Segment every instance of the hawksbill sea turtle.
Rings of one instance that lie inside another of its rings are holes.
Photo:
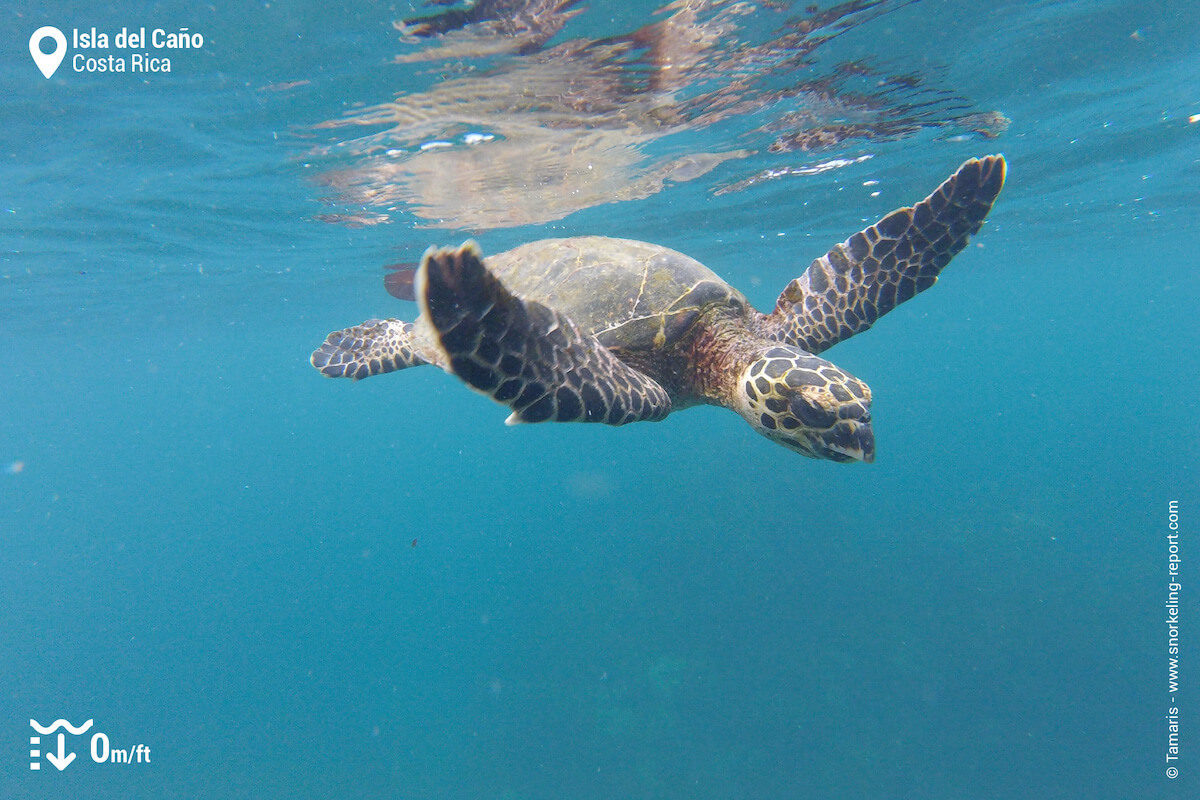
[[[924,201],[892,212],[818,258],[783,290],[772,314],[761,314],[735,289],[698,261],[659,244],[593,236],[534,241],[486,259],[472,240],[459,247],[427,250],[415,272],[390,274],[389,289],[420,303],[416,322],[377,318],[330,334],[310,358],[313,366],[326,376],[359,379],[418,365],[435,364],[512,410],[507,423],[554,421],[598,422],[612,425],[661,420],[673,411],[703,403],[736,410],[758,433],[803,455],[837,461],[874,460],[869,386],[818,355],[871,326],[878,318],[936,282],[941,271],[979,229],[1004,184],[1006,165],[1002,155],[968,160]]]

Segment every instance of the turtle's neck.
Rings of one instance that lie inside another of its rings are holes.
[[[760,334],[764,315],[749,307],[742,314],[723,308],[713,310],[703,324],[697,325],[697,332],[689,345],[689,360],[694,371],[694,403],[713,404],[733,408],[732,400],[739,377],[750,363],[760,358],[765,351],[780,344]]]

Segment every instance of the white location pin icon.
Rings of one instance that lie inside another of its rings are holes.
[[[65,36],[60,30],[52,26],[45,26],[36,30],[31,37],[29,43],[30,52],[37,66],[47,79],[53,75],[61,63],[65,55],[67,45]],[[47,38],[52,38],[55,42],[55,50],[51,53],[44,53],[41,49],[42,41]]]

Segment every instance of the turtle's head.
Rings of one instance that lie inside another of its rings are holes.
[[[794,347],[776,343],[761,350],[742,372],[734,389],[734,407],[757,431],[773,441],[809,457],[839,461],[874,461],[874,441],[869,410],[871,395],[868,386],[827,361]]]

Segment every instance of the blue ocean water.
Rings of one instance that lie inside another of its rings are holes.
[[[807,7],[800,3],[593,3],[512,3],[543,8],[524,29],[511,7],[436,37],[392,23],[446,9],[401,3],[113,4],[16,2],[0,13],[0,339],[0,587],[0,798],[1015,798],[1187,798],[1200,789],[1197,611],[1197,204],[1200,155],[1200,10],[1195,3],[925,1]],[[593,233],[651,240],[699,257],[765,309],[811,259],[892,209],[921,199],[967,157],[1004,152],[1009,180],[985,227],[935,287],[827,355],[872,386],[878,458],[871,466],[810,461],[769,443],[724,409],[696,408],[657,424],[504,426],[505,411],[436,369],[419,369],[353,384],[320,378],[307,358],[328,332],[374,316],[415,316],[416,308],[383,292],[381,267],[472,236],[490,253],[539,237]],[[74,47],[73,30],[200,32],[202,47],[170,53],[170,73],[87,72],[85,58],[135,52]],[[1169,502],[1181,521],[1181,685],[1168,689]],[[43,24],[66,32],[67,56],[51,79],[38,72],[26,44]],[[57,733],[28,739],[58,718],[94,727],[64,739],[75,763],[56,769]],[[97,763],[91,753],[105,741],[150,763]],[[1168,761],[1170,709],[1180,723],[1178,760]],[[654,48],[672,51],[687,79],[672,78]]]

